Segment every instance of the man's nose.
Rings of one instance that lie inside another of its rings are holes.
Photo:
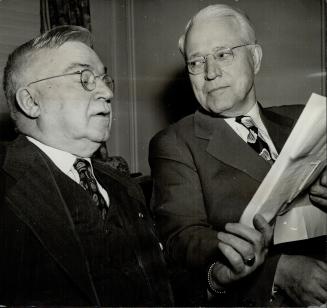
[[[99,95],[99,98],[104,98],[106,100],[111,100],[114,96],[114,94],[113,89],[110,88],[105,82],[105,81],[100,78],[98,78],[96,82],[97,82],[97,87]]]
[[[212,80],[219,76],[222,76],[222,71],[219,65],[212,55],[208,55],[206,58],[206,72],[205,76],[207,80]]]

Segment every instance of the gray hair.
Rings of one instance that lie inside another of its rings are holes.
[[[21,84],[23,78],[21,77],[26,68],[29,64],[28,58],[32,55],[37,53],[42,50],[49,49],[54,49],[59,47],[68,41],[76,41],[81,42],[91,47],[92,45],[92,40],[90,32],[86,29],[82,27],[69,25],[67,26],[60,26],[52,29],[16,48],[9,56],[4,70],[3,83],[3,87],[6,99],[10,110],[11,116],[16,121],[16,114],[19,109],[16,100],[16,91],[23,85]]]
[[[186,38],[192,26],[197,22],[203,20],[211,19],[215,19],[224,16],[235,18],[239,25],[241,33],[244,38],[247,42],[245,43],[256,43],[256,38],[254,29],[252,24],[249,18],[244,12],[239,9],[223,4],[217,4],[208,6],[201,10],[189,20],[186,26],[184,34],[179,38],[178,46],[185,59],[185,46]]]

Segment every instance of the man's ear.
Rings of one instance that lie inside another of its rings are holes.
[[[262,58],[262,49],[260,45],[256,44],[252,50],[253,61],[254,65],[254,73],[257,74],[259,72],[261,64]]]
[[[24,87],[17,89],[16,96],[16,100],[20,108],[28,117],[33,118],[37,118],[40,114],[40,109],[39,105],[31,93],[28,88]]]

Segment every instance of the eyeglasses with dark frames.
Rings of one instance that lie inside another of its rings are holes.
[[[31,82],[26,86],[28,86],[32,84],[51,79],[56,78],[67,76],[76,75],[80,75],[80,81],[83,88],[87,91],[91,91],[95,90],[96,86],[96,82],[97,78],[98,78],[103,81],[108,88],[113,92],[114,92],[114,81],[111,77],[106,74],[99,75],[95,75],[92,71],[88,69],[83,70],[65,74],[57,75],[41,79]]]
[[[222,67],[227,66],[231,64],[234,58],[234,54],[233,50],[237,48],[253,45],[256,45],[254,44],[242,44],[244,45],[233,46],[235,47],[223,48],[217,49],[213,54],[209,54],[205,56],[199,56],[192,59],[186,62],[187,64],[187,68],[189,73],[195,75],[203,73],[205,71],[205,67],[207,62],[207,58],[211,55],[212,55],[215,62],[220,64],[219,65]]]

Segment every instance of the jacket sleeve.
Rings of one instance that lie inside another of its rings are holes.
[[[219,254],[217,237],[217,233],[208,222],[204,202],[201,184],[192,155],[187,146],[182,140],[178,138],[173,130],[169,130],[158,135],[150,142],[149,160],[152,172],[154,186],[152,200],[152,208],[161,238],[164,242],[169,258],[178,263],[195,268],[205,266],[212,260],[216,259]]]
[[[152,208],[160,236],[163,241],[169,260],[192,269],[197,269],[206,274],[206,270],[211,263],[225,260],[218,248],[217,231],[212,226],[208,220],[205,207],[205,199],[195,163],[191,152],[186,142],[179,137],[171,128],[154,137],[150,143],[149,159],[154,183],[152,201]],[[236,292],[231,292],[226,304],[250,306],[255,305],[267,305],[270,298],[274,276],[279,254],[268,255],[264,265],[251,275],[235,285]]]

